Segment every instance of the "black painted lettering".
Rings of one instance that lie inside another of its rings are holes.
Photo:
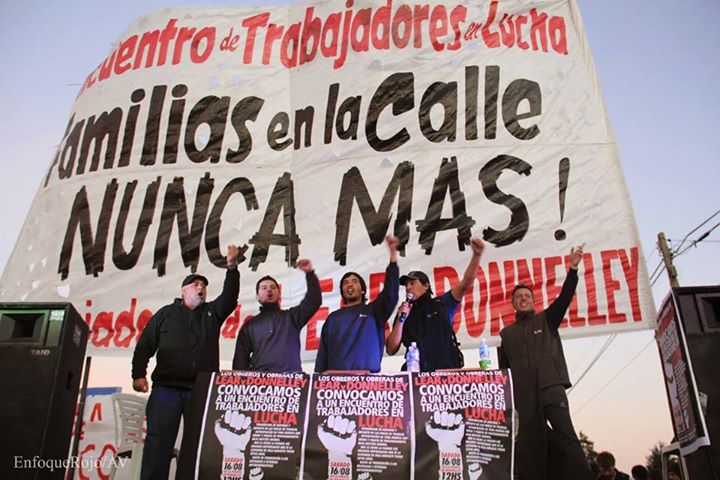
[[[335,260],[341,265],[345,265],[347,261],[347,250],[353,203],[356,201],[372,246],[381,243],[387,233],[392,215],[391,208],[397,196],[398,202],[398,208],[394,228],[394,234],[399,240],[398,249],[401,255],[405,255],[405,247],[409,239],[409,225],[411,214],[414,174],[414,165],[409,162],[402,162],[397,166],[381,200],[379,206],[376,210],[358,167],[352,167],[343,177],[336,216],[336,231],[334,248]]]
[[[508,155],[499,155],[486,164],[479,173],[479,179],[486,197],[493,203],[504,206],[510,210],[511,214],[509,225],[505,230],[499,231],[489,227],[483,230],[484,239],[498,247],[509,245],[524,238],[529,228],[529,218],[528,211],[524,203],[518,197],[500,191],[496,183],[505,169],[510,170],[519,174],[529,176],[532,169],[531,165],[521,159]]]
[[[419,241],[427,256],[431,254],[434,245],[436,232],[447,230],[457,230],[457,240],[459,250],[463,251],[465,246],[469,244],[471,236],[471,228],[476,222],[467,215],[465,197],[460,188],[458,166],[455,156],[450,158],[443,158],[438,176],[434,183],[425,219],[416,221],[417,230],[420,234]],[[450,197],[453,217],[449,218],[441,218],[444,202],[448,192]]]
[[[289,266],[295,266],[298,255],[298,246],[301,242],[296,232],[294,196],[294,188],[290,173],[286,172],[278,180],[274,188],[259,231],[249,240],[254,246],[250,262],[251,270],[256,271],[260,263],[266,262],[270,245],[285,246],[285,260]],[[281,215],[283,219],[284,233],[274,233],[275,227]]]

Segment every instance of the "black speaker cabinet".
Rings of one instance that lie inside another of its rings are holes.
[[[720,479],[720,309],[720,285],[697,287],[683,287],[673,289],[685,335],[694,374],[705,415],[705,419],[711,443],[711,447],[704,447],[685,458],[692,479],[697,478]],[[694,466],[700,467],[708,464],[712,473],[701,469],[701,476],[693,475]]]
[[[75,410],[89,330],[76,310],[70,303],[1,303],[0,308],[0,395],[2,406],[0,410],[0,479],[63,479],[65,467],[55,468],[58,463],[68,458]]]

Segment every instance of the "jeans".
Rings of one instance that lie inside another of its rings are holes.
[[[192,390],[154,385],[146,407],[147,425],[147,432],[143,452],[141,476],[141,480],[156,480],[168,478],[171,460],[181,418],[187,419],[191,402]]]

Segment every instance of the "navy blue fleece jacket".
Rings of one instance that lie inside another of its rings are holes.
[[[331,313],[322,327],[320,347],[316,358],[315,371],[320,372],[327,370],[366,370],[379,373],[385,340],[385,324],[392,313],[398,301],[399,277],[397,262],[390,262],[386,269],[383,289],[373,302],[342,308]]]

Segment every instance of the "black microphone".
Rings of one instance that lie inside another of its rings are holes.
[[[410,303],[410,308],[412,308],[412,302],[415,296],[411,293],[407,293],[406,297],[406,301],[409,305]],[[408,315],[409,311],[408,312],[404,312],[400,314],[402,315],[400,316],[398,321],[402,324],[406,319]]]

